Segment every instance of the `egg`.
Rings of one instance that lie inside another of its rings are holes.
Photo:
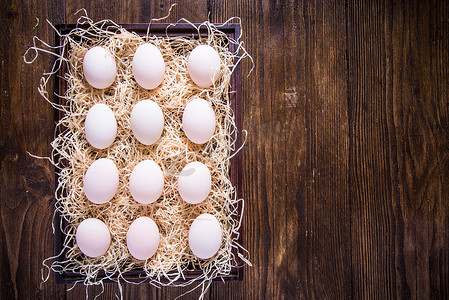
[[[130,121],[131,125],[132,132],[139,142],[145,145],[150,145],[156,142],[160,137],[162,133],[164,125],[164,116],[162,111],[158,104],[151,100],[142,100],[135,105],[131,113]]]
[[[205,100],[200,98],[196,98],[189,102],[186,106],[183,113],[182,120],[182,126],[185,133],[189,140],[197,144],[202,144],[207,142],[211,138],[214,133],[216,124],[215,115],[214,111],[210,103]]]
[[[92,163],[85,174],[84,179],[84,192],[87,198],[92,202],[96,204],[103,204],[109,202],[113,198],[117,191],[119,183],[119,173],[117,168],[115,164],[112,160],[105,158],[101,158]]]
[[[136,51],[133,58],[132,65],[132,71],[135,78],[137,82],[142,88],[147,89],[153,89],[159,86],[164,79],[165,71],[165,65],[163,57],[159,49],[155,45],[146,43],[139,46]]]
[[[98,149],[104,149],[108,147],[112,144],[115,139],[117,132],[117,123],[113,112],[107,105],[103,104],[96,104],[90,108],[87,114],[85,121],[85,132],[87,141],[94,147]]]
[[[88,83],[93,87],[99,89],[104,89],[110,86],[114,82],[116,75],[117,71],[115,59],[108,50],[100,46],[96,46],[88,50],[84,57],[83,62],[83,70],[84,76]]]
[[[145,260],[153,256],[156,252],[158,248],[160,240],[160,234],[158,228],[156,224],[151,218],[147,217],[140,217],[134,221],[130,226],[127,233],[127,246],[130,253],[133,257],[139,260]]]
[[[111,238],[109,230],[105,223],[98,219],[94,218],[90,218],[82,221],[78,226],[76,232],[76,243],[78,247],[86,256],[94,258],[103,255],[107,251],[109,247],[111,242]]]
[[[188,61],[188,71],[191,78],[197,86],[202,88],[206,88],[214,84],[218,77],[220,72],[221,62],[220,57],[218,53],[215,49],[208,45],[199,45],[193,49],[189,56]]]
[[[211,175],[209,169],[203,163],[199,162],[191,162],[184,167],[179,176],[178,181],[178,190],[180,195],[183,200],[191,204],[197,204],[205,200],[210,192],[211,188]]]
[[[222,230],[219,221],[211,214],[206,213],[197,217],[192,224],[189,231],[189,246],[191,250],[194,255],[201,259],[208,259],[212,257],[217,253],[220,248],[222,241]]]
[[[142,204],[147,204],[155,202],[161,195],[163,191],[164,182],[164,178],[163,173],[161,169],[154,161],[148,160],[144,160],[135,166],[131,174],[129,181],[129,189],[132,196],[136,201]]]

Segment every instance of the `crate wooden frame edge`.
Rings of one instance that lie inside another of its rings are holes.
[[[190,24],[183,24],[157,23],[150,26],[150,34],[162,36],[166,34],[170,36],[188,36],[196,38],[207,35],[206,27],[200,28],[200,35],[198,35],[198,30]],[[239,63],[231,76],[231,88],[234,93],[230,93],[231,108],[234,114],[237,130],[241,130],[241,68]],[[230,173],[231,181],[236,190],[237,199],[242,198],[242,153],[240,150],[231,160]],[[235,263],[239,266],[233,266],[229,275],[220,275],[213,280],[236,281],[243,281],[243,267],[244,263],[234,250]],[[212,24],[229,37],[235,40],[240,36],[241,28],[240,24],[236,23],[230,23],[226,24]],[[67,272],[63,273],[55,272],[55,282],[58,284],[72,284],[85,278],[79,274],[72,272]],[[56,230],[55,235],[55,253],[58,254],[62,251],[63,233],[60,228],[61,215],[56,211],[54,222]],[[65,68],[61,68],[58,73],[59,76],[55,76],[55,90],[58,95],[65,95],[65,82],[62,75],[65,71]],[[137,32],[148,29],[148,24],[144,23],[138,23],[134,24],[117,24],[121,27],[131,32]],[[141,282],[149,281],[151,278],[139,277],[145,272],[136,270],[127,273],[132,273],[131,277],[125,275],[125,279],[132,281]],[[55,26],[59,33],[65,34],[78,26],[75,24],[59,24]],[[176,281],[176,283],[188,282],[203,273],[199,271],[194,270],[185,272],[186,279]],[[61,45],[62,40],[60,36],[56,31],[55,40],[57,45]],[[236,141],[236,150],[241,144],[241,134],[237,134]],[[61,112],[55,109],[55,120],[58,121],[61,117]],[[242,246],[243,235],[240,230],[237,242]],[[239,201],[237,219],[243,213],[241,204]],[[237,50],[235,44],[230,44],[230,51],[234,52]],[[55,185],[58,181],[57,167],[55,170]],[[103,282],[115,282],[106,278]],[[57,102],[62,101],[59,97],[55,95]],[[195,22],[195,26],[202,25]],[[62,49],[58,49],[59,55]]]

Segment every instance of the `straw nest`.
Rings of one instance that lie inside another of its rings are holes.
[[[207,36],[199,39],[187,36],[172,37],[151,35],[151,31],[142,37],[108,20],[95,23],[87,17],[80,17],[77,27],[67,34],[61,35],[62,46],[50,47],[59,50],[52,72],[44,73],[39,90],[43,97],[64,114],[56,126],[55,138],[51,145],[54,151],[51,159],[57,168],[58,176],[55,211],[62,217],[60,225],[64,237],[63,250],[59,255],[44,262],[46,267],[56,272],[73,272],[83,276],[85,285],[102,284],[105,277],[116,281],[125,280],[126,271],[141,269],[144,273],[142,279],[156,285],[188,285],[197,280],[209,284],[212,279],[229,273],[238,260],[235,253],[246,262],[243,248],[237,243],[242,211],[238,211],[240,201],[243,208],[243,199],[237,199],[235,189],[230,180],[230,158],[235,151],[237,131],[229,99],[231,74],[241,59],[248,56],[239,40],[232,40],[212,24],[205,22],[200,26],[207,29]],[[114,161],[119,171],[120,181],[118,191],[112,201],[102,205],[92,204],[83,193],[83,177],[89,166],[98,158],[108,158]],[[196,145],[188,140],[182,129],[181,122],[183,110],[190,99],[201,97],[211,103],[216,116],[216,130],[210,141],[202,145]],[[202,213],[212,213],[222,225],[223,241],[219,251],[215,256],[207,260],[198,259],[191,252],[188,245],[188,232],[193,220]],[[159,200],[149,205],[138,204],[130,195],[128,181],[134,166],[146,159],[151,159],[160,166],[164,174],[164,191]],[[130,114],[134,105],[144,99],[151,99],[161,106],[165,119],[164,130],[160,139],[152,146],[146,146],[135,140],[130,125]],[[154,90],[146,90],[138,86],[132,74],[131,64],[135,50],[143,43],[152,43],[160,49],[166,65],[166,72],[162,84]],[[88,110],[96,103],[105,103],[113,110],[118,126],[117,137],[111,146],[103,150],[94,149],[87,141],[84,132],[84,123]],[[98,90],[91,87],[83,77],[82,63],[85,52],[93,46],[104,46],[115,56],[118,73],[115,81],[109,88]],[[192,206],[181,199],[177,190],[177,179],[183,167],[191,161],[201,161],[211,170],[212,188],[207,200]],[[187,69],[187,59],[190,51],[200,44],[210,45],[219,52],[222,63],[220,77],[212,87],[204,89],[197,87],[189,77]],[[158,226],[161,236],[159,247],[155,255],[145,261],[138,261],[131,256],[126,245],[126,234],[129,226],[137,217],[147,216],[153,219]],[[84,220],[91,217],[98,218],[108,226],[112,239],[111,245],[105,254],[97,258],[89,258],[80,251],[75,242],[76,227]],[[52,102],[47,89],[50,77],[58,72],[63,64],[67,70],[63,78],[67,84],[65,95],[60,95],[58,103]],[[36,54],[33,59],[24,61],[31,63],[37,56],[38,51],[54,53],[36,45],[39,39],[35,37],[35,45],[28,50],[34,50]],[[192,270],[199,270],[195,278],[186,280],[185,275]],[[236,45],[234,54],[230,50],[230,44]]]

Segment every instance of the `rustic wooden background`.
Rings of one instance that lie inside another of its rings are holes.
[[[244,243],[254,267],[245,267],[243,282],[213,283],[206,298],[215,299],[371,298],[449,299],[449,293],[449,34],[449,8],[446,1],[250,1],[179,0],[168,21],[185,17],[194,22],[222,22],[233,16],[241,16],[246,47],[255,60],[255,68],[251,76],[246,76],[251,66],[249,60],[242,63],[243,107],[243,127],[250,132],[243,153],[243,194],[246,201],[243,223]],[[1,35],[0,186],[0,299],[85,299],[85,290],[82,284],[67,292],[69,285],[56,285],[53,274],[47,283],[41,285],[41,262],[53,254],[54,238],[51,231],[53,205],[54,169],[48,161],[33,159],[25,151],[42,156],[49,155],[54,126],[52,108],[37,93],[41,73],[52,65],[53,57],[43,55],[32,65],[25,65],[22,56],[35,34],[50,43],[54,43],[54,33],[44,20],[56,23],[75,23],[74,12],[84,7],[94,20],[108,18],[120,23],[144,22],[167,14],[171,1],[46,1],[2,0],[0,24]],[[143,285],[124,287],[125,299],[172,299],[188,290],[184,288],[158,288]],[[113,299],[118,292],[116,284],[109,284],[100,299]],[[91,297],[100,292],[100,286],[88,289]],[[195,291],[185,299],[198,297],[200,291]],[[40,21],[36,29],[36,16]]]

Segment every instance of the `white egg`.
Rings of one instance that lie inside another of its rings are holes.
[[[87,141],[94,147],[98,149],[104,149],[110,146],[113,142],[116,136],[117,132],[117,123],[113,112],[107,105],[103,104],[96,104],[90,108],[87,114],[85,121],[85,132]]]
[[[208,259],[215,255],[218,251],[221,245],[222,241],[222,230],[219,222],[213,215],[205,213],[199,216],[195,219],[190,228],[189,233],[189,245],[191,250],[194,255],[201,259]]]
[[[208,45],[199,45],[193,49],[189,56],[188,61],[188,71],[192,79],[196,85],[202,88],[206,88],[212,85],[217,79],[219,75],[221,64],[220,57],[218,53],[215,49]]]
[[[127,233],[127,246],[130,253],[133,257],[139,260],[145,260],[153,256],[156,252],[158,248],[160,240],[160,234],[158,228],[156,224],[151,218],[145,217],[140,217],[134,221],[130,226]]]
[[[115,164],[112,160],[106,158],[102,158],[97,160],[90,166],[85,174],[84,179],[84,192],[87,198],[92,202],[96,204],[103,204],[109,202],[113,198],[117,191],[119,183],[119,173],[117,168]]]
[[[163,191],[164,182],[164,178],[163,173],[160,167],[153,161],[149,160],[145,160],[136,165],[133,170],[130,177],[129,182],[129,186],[130,192],[133,198],[138,202],[142,204],[147,204],[155,202],[161,195]]]
[[[139,46],[136,51],[133,58],[132,67],[133,74],[138,84],[145,89],[153,89],[159,86],[164,79],[165,71],[165,65],[163,57],[159,49],[155,45],[146,43]]]
[[[96,46],[88,50],[84,57],[83,62],[83,70],[84,76],[88,83],[95,88],[100,89],[104,89],[110,86],[114,82],[116,75],[117,71],[115,59],[108,50],[100,46]]]
[[[111,238],[110,233],[106,224],[99,220],[95,218],[90,218],[82,221],[77,228],[76,233],[76,242],[79,248],[86,256],[94,258],[103,255],[107,251],[109,247],[111,242]]]
[[[156,142],[160,137],[162,133],[164,125],[164,116],[162,111],[158,104],[151,100],[142,100],[135,105],[131,113],[130,121],[132,130],[134,134],[138,141],[145,145],[150,145]]]
[[[188,103],[185,108],[182,119],[182,126],[184,131],[186,135],[193,143],[200,144],[206,143],[211,138],[214,133],[216,124],[215,115],[214,111],[210,103],[205,100],[200,98],[196,98]]]
[[[183,200],[191,204],[197,204],[205,200],[210,192],[211,188],[211,175],[209,169],[203,163],[199,162],[193,162],[186,165],[181,172],[178,179],[178,190],[180,195]]]

